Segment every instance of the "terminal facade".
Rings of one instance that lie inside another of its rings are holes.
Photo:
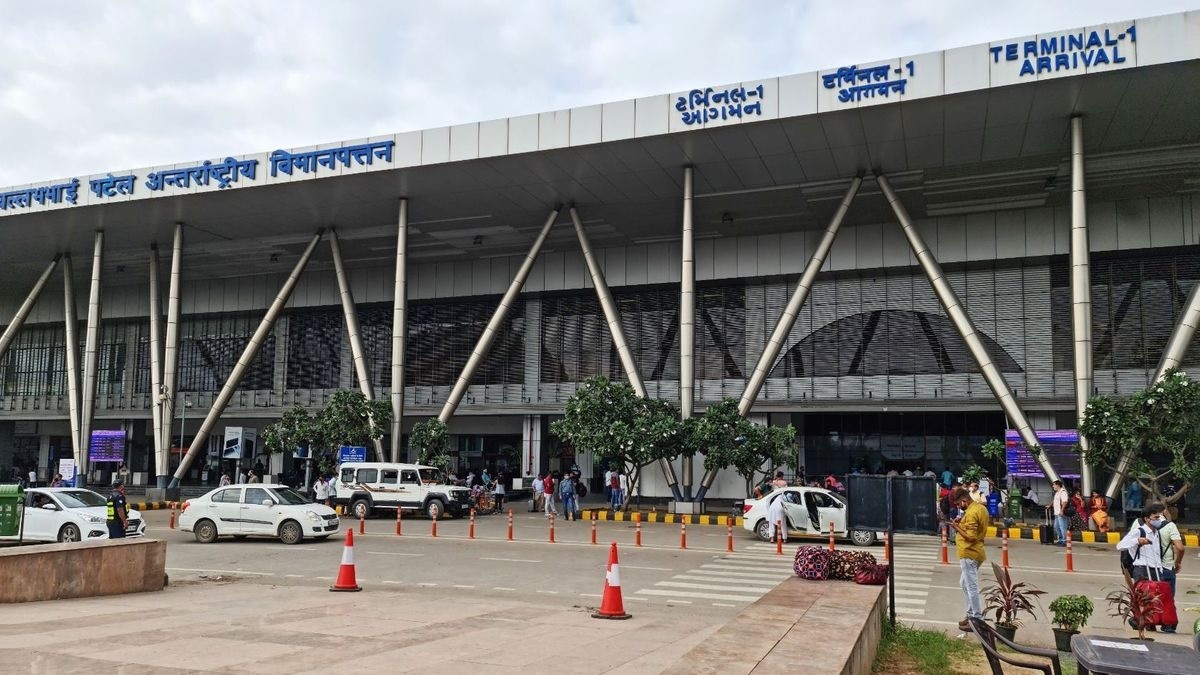
[[[796,426],[799,459],[810,475],[880,469],[959,469],[981,460],[978,446],[1011,430],[1028,445],[1039,430],[1074,429],[1088,395],[1136,392],[1171,365],[1194,366],[1200,254],[1200,11],[1068,30],[804,73],[518,117],[298,148],[39,182],[0,190],[0,320],[8,326],[0,345],[0,470],[34,467],[44,481],[69,457],[100,482],[125,461],[136,483],[215,483],[222,467],[226,426],[261,430],[296,403],[316,410],[339,388],[390,400],[400,418],[382,444],[383,457],[409,458],[403,436],[420,420],[439,416],[448,422],[458,466],[536,472],[579,464],[586,477],[603,469],[553,437],[548,428],[580,382],[599,373],[676,404],[686,416],[729,396],[757,423]],[[643,496],[667,497],[672,482],[715,497],[742,497],[742,478],[725,472],[705,476],[700,459],[644,472]],[[1049,468],[1101,489],[1113,482],[1074,463]],[[294,469],[292,457],[264,459],[273,474]]]

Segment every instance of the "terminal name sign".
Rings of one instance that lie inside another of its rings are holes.
[[[840,68],[833,72],[821,76],[823,86],[828,89],[838,88],[838,101],[842,103],[857,102],[865,98],[872,98],[876,96],[887,98],[890,93],[904,94],[909,78],[915,76],[915,64],[910,60],[897,69],[886,64],[872,67],[862,67],[855,65]]]
[[[1021,61],[1019,76],[1033,75],[1107,64],[1121,64],[1126,62],[1126,57],[1121,52],[1121,43],[1127,39],[1130,44],[1136,43],[1136,26],[1131,25],[1124,31],[1114,35],[1111,29],[1084,31],[989,47],[993,64],[1003,61]]]
[[[678,96],[674,107],[681,115],[681,121],[686,126],[702,124],[711,121],[762,115],[762,101],[765,91],[764,86],[760,83],[757,87],[749,88],[739,86],[717,90],[711,87],[704,89],[693,89],[685,96]]]
[[[372,165],[375,160],[392,163],[395,141],[386,140],[324,150],[292,154],[283,150],[277,150],[270,154],[270,174],[273,178],[280,172],[292,175],[293,173],[318,174],[325,170],[335,170],[340,166],[346,167]],[[150,192],[160,192],[169,187],[186,189],[194,185],[204,187],[215,184],[221,190],[239,182],[258,182],[258,160],[227,157],[220,162],[205,161],[197,165],[149,172],[145,177],[144,188]],[[0,194],[0,211],[24,209],[37,204],[77,203],[80,178],[73,178],[69,181],[55,185],[25,188]],[[138,176],[134,174],[117,176],[110,175],[90,180],[88,187],[98,200],[133,195],[137,187]]]

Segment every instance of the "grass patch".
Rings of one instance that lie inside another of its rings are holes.
[[[875,673],[926,675],[942,675],[955,672],[955,665],[965,659],[970,659],[973,651],[979,651],[966,641],[952,638],[939,631],[919,630],[899,622],[893,627],[885,620],[879,652],[873,669]]]

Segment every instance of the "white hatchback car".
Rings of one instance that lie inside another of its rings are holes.
[[[26,541],[59,542],[72,542],[86,540],[107,539],[109,535],[106,523],[107,498],[91,490],[83,488],[64,487],[60,488],[33,488],[25,491],[24,521],[21,538]],[[130,509],[127,514],[127,522],[126,537],[144,536],[146,528],[139,511]],[[16,540],[18,537],[5,537],[4,540]]]
[[[324,539],[337,532],[341,522],[334,510],[324,505],[313,503],[290,487],[279,484],[238,484],[215,489],[200,497],[185,502],[178,523],[180,530],[193,533],[199,543],[210,543],[222,536],[241,538],[249,536],[266,536],[279,538],[284,544],[298,544],[306,537]]]

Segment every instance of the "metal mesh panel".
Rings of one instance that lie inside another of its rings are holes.
[[[261,319],[260,315],[224,315],[186,317],[181,320],[179,360],[179,391],[194,392],[213,392],[221,389]],[[273,331],[267,337],[239,385],[237,390],[271,390],[272,386],[276,339]]]
[[[335,389],[340,386],[342,354],[342,341],[345,331],[342,312],[333,310],[289,313],[286,377],[286,387],[290,389]]]
[[[0,388],[0,396],[37,396],[66,394],[65,342],[64,331],[61,325],[26,325],[19,332],[0,365]]]

